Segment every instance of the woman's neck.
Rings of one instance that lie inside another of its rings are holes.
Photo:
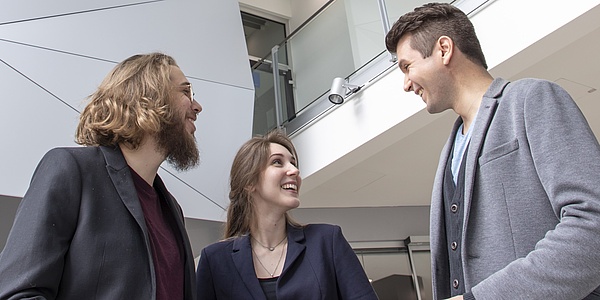
[[[286,219],[285,215],[281,215],[276,217],[273,216],[257,215],[257,220],[256,225],[252,227],[250,232],[251,236],[261,244],[265,246],[273,246],[277,244],[286,237],[287,233],[286,223]]]

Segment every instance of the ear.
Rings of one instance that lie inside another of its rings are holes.
[[[436,50],[440,51],[441,55],[442,62],[444,65],[448,65],[452,57],[454,49],[454,45],[453,41],[450,37],[446,36],[441,36],[438,40],[436,46],[438,46]]]
[[[249,185],[245,187],[245,191],[249,194],[253,193],[256,190],[254,186],[250,185]]]

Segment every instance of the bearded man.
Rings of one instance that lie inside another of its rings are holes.
[[[194,99],[191,85],[172,57],[161,53],[152,53],[143,55],[135,55],[118,64],[105,78],[81,114],[76,136],[76,142],[87,147],[54,148],[44,156],[36,169],[27,192],[21,202],[4,250],[0,255],[0,299],[195,299],[194,256],[185,230],[182,210],[157,174],[159,166],[166,160],[179,170],[186,170],[198,164],[199,154],[194,136],[196,116],[203,108]]]

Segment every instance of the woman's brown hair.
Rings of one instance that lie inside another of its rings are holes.
[[[273,130],[265,135],[253,137],[241,146],[235,157],[231,168],[230,177],[230,194],[229,192],[230,203],[227,213],[227,221],[225,225],[225,229],[224,238],[236,237],[249,233],[254,221],[253,202],[249,194],[248,187],[257,185],[261,177],[262,172],[266,169],[268,158],[270,155],[270,143],[278,144],[284,147],[298,160],[296,151],[294,146],[289,138],[286,134],[279,130]],[[301,225],[295,221],[286,213],[286,221],[293,226],[300,227]]]

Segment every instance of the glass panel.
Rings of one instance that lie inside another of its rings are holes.
[[[380,300],[389,300],[393,299],[404,300],[417,300],[417,295],[414,286],[408,254],[405,249],[372,250],[366,249],[355,251]],[[431,277],[430,273],[425,273],[430,264],[428,251],[415,251],[412,256],[418,261],[415,262],[420,288],[422,300],[431,300]],[[426,266],[423,265],[426,259]]]
[[[296,112],[299,112],[329,90],[334,77],[346,77],[381,52],[384,48],[382,27],[379,15],[377,1],[351,0],[337,0],[288,40],[286,46],[290,55],[290,66],[293,73]]]
[[[286,39],[286,33],[285,24],[277,22],[254,15],[245,12],[241,12],[242,23],[243,25],[248,54],[250,56],[258,58],[265,58],[270,56],[272,47],[281,43]],[[287,54],[287,50],[283,49],[278,54],[279,63],[284,64],[288,64]]]
[[[272,67],[270,61],[266,60],[260,63],[251,60],[253,81],[255,90],[254,117],[253,118],[253,134],[263,134],[277,127],[277,122],[274,87],[274,81]],[[291,119],[295,116],[293,100],[291,96],[290,74],[284,66],[280,64],[279,74],[280,78],[281,104],[282,122],[284,123]]]

